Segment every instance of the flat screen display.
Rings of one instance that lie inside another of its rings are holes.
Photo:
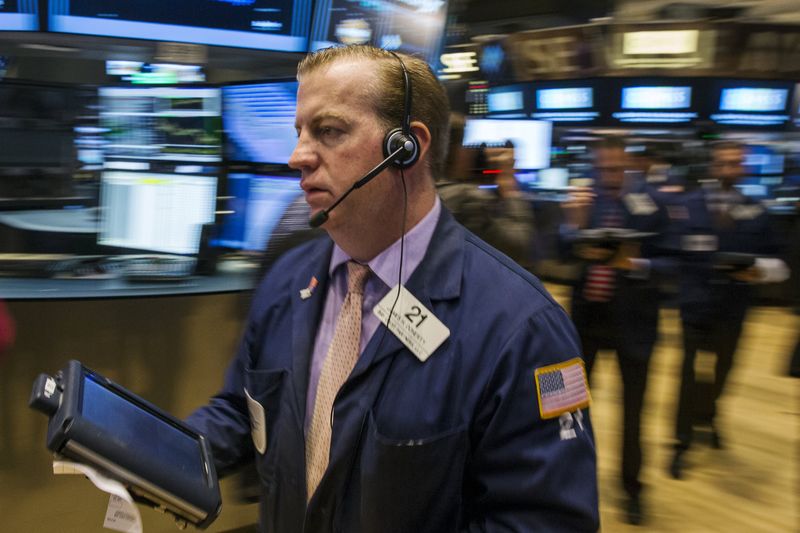
[[[337,45],[356,44],[369,44],[389,50],[395,50],[415,54],[425,58],[431,63],[437,62],[446,20],[447,0],[379,0],[375,1],[355,0],[319,0],[316,5],[312,25],[311,48],[315,50]]]
[[[38,12],[38,0],[2,0],[0,3],[0,31],[35,31],[39,29]]]
[[[100,201],[101,221],[98,243],[103,245],[156,252],[180,254],[195,254],[199,250],[202,225],[214,221],[216,200],[217,178],[210,176],[117,171],[106,171],[102,173]]]
[[[463,142],[464,146],[476,146],[482,143],[490,144],[502,144],[509,139],[514,144],[515,162],[515,169],[541,169],[550,167],[550,155],[552,128],[552,123],[547,121],[527,120],[468,119],[466,123]]]
[[[732,126],[764,128],[782,128],[789,124],[791,117],[792,92],[794,84],[790,82],[745,80],[718,80],[713,83],[713,88],[710,94],[713,99],[711,119],[717,123]]]
[[[550,81],[536,82],[532,86],[534,104],[531,116],[536,119],[568,123],[595,123],[601,118],[600,102],[602,99],[600,82],[596,80],[572,80],[570,81]]]
[[[526,115],[526,99],[524,86],[520,85],[493,87],[489,89],[486,97],[488,110],[488,115],[498,116],[500,115],[509,117],[524,118]]]
[[[293,52],[306,52],[311,9],[311,0],[173,0],[167,4],[156,0],[142,0],[135,2],[120,0],[50,0],[49,5],[49,30],[57,32],[155,40]]]
[[[84,374],[81,401],[83,418],[112,435],[124,446],[128,453],[140,457],[142,462],[149,462],[162,471],[169,471],[183,476],[186,482],[201,483],[206,479],[202,450],[198,440],[168,422],[156,416],[144,408],[111,391],[89,374]]]
[[[230,199],[226,209],[229,213],[222,220],[217,238],[212,241],[213,246],[252,251],[264,251],[271,236],[291,204],[301,196],[300,180],[296,178],[237,173],[228,175],[228,195]]]
[[[656,123],[671,124],[688,123],[698,118],[693,99],[695,95],[691,84],[672,85],[664,83],[643,83],[621,82],[619,89],[619,109],[611,114],[617,120],[624,123]]]
[[[99,89],[101,126],[106,130],[106,159],[121,161],[173,161],[203,163],[221,161],[222,129],[220,90],[215,88],[187,87],[104,87]]]
[[[296,133],[294,125],[298,82],[293,81],[227,86],[222,89],[223,101],[223,121],[225,132],[225,153],[228,160],[242,162],[280,164],[287,164],[296,143]]]

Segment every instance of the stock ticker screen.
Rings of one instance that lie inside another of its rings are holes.
[[[312,27],[312,39],[311,48],[315,50],[335,45],[360,44],[370,44],[389,50],[395,50],[418,55],[432,63],[437,61],[446,20],[447,6],[446,0],[318,0]]]
[[[127,1],[123,0],[51,0],[49,11],[49,30],[59,32],[169,41],[293,52],[304,52],[307,48],[308,30],[311,13],[311,0],[174,0],[167,2],[152,0]]]
[[[101,126],[106,129],[106,159],[131,162],[168,161],[203,163],[211,163],[221,161],[222,127],[220,91],[215,88],[161,87],[104,87],[99,89]]]
[[[38,17],[37,0],[0,0],[0,31],[34,31],[39,29]]]

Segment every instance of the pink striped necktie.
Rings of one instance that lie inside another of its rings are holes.
[[[328,467],[332,426],[332,408],[337,393],[352,371],[359,357],[363,293],[365,282],[371,271],[368,266],[350,260],[347,264],[348,274],[348,290],[337,318],[335,332],[321,370],[311,423],[308,430],[305,447],[307,499],[310,500]]]

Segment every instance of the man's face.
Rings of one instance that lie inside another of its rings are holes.
[[[744,172],[743,163],[743,151],[738,148],[721,148],[713,151],[710,172],[712,177],[720,181],[723,185],[732,186],[736,184],[742,176]]]
[[[595,150],[595,167],[598,173],[601,187],[613,190],[618,190],[622,188],[624,181],[628,160],[627,155],[623,148],[609,147],[602,147]]]
[[[386,129],[379,121],[366,89],[376,85],[375,67],[368,64],[343,61],[302,76],[299,86],[296,115],[297,144],[289,160],[290,167],[301,171],[301,186],[313,214],[331,206],[352,184],[383,160],[382,143]],[[330,230],[343,227],[345,223],[354,228],[365,227],[361,224],[376,224],[382,219],[381,214],[396,184],[385,176],[380,175],[357,191],[334,210],[324,228]]]

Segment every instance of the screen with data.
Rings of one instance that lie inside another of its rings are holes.
[[[717,123],[732,126],[763,128],[785,128],[791,121],[791,111],[792,93],[795,83],[776,81],[739,80],[715,80],[709,93],[713,99],[711,119]]]
[[[381,0],[375,1],[353,0],[319,0],[316,4],[312,27],[312,49],[320,49],[336,45],[359,44],[370,44],[389,50],[395,50],[415,54],[425,58],[431,63],[437,61],[446,21],[447,7],[447,0]]]
[[[179,254],[194,254],[199,250],[202,225],[214,221],[216,200],[217,178],[212,176],[116,171],[105,171],[102,176],[100,201],[101,215],[101,225],[98,243],[102,245],[155,252]]]
[[[120,0],[49,0],[49,31],[60,32],[202,44],[293,52],[306,52],[312,0],[173,0],[167,4],[156,0],[142,0],[135,2]]]
[[[514,145],[515,169],[541,169],[550,167],[550,156],[552,129],[552,123],[547,121],[529,120],[481,119],[468,119],[466,123],[463,142],[464,146],[478,146],[483,143],[490,145],[501,145],[507,141],[511,141]]]
[[[37,8],[38,4],[38,0],[0,0],[0,31],[34,31],[39,29],[38,12]]]
[[[213,246],[242,250],[264,251],[271,236],[285,216],[289,216],[287,211],[292,203],[300,199],[302,192],[298,178],[240,173],[228,175],[228,185],[227,194],[229,198],[225,214],[221,222],[216,239],[212,241]],[[306,222],[308,218],[308,211],[303,209],[302,222]]]
[[[699,97],[696,93],[695,87],[690,83],[682,83],[678,80],[620,80],[616,89],[615,102],[619,102],[611,116],[621,123],[689,124],[698,118],[697,101]]]
[[[135,162],[156,161],[175,161],[201,163],[217,162],[221,160],[222,128],[220,91],[216,88],[180,87],[104,87],[99,89],[101,125],[106,132],[106,160]]]
[[[227,86],[222,89],[223,100],[226,158],[231,161],[252,163],[287,164],[296,143],[296,132],[294,126],[298,83],[293,81]]]

